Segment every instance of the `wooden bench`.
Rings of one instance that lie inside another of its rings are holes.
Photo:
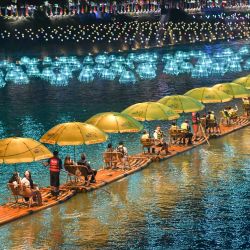
[[[112,168],[110,169],[116,168],[117,164],[122,161],[122,159],[123,157],[121,152],[114,151],[112,152],[104,152],[103,155],[103,161],[105,164],[107,169],[108,168]]]
[[[113,169],[118,168],[124,170],[125,170],[127,164],[128,168],[130,168],[129,157],[130,156],[126,156],[124,157],[122,153],[118,151],[115,151],[111,152],[104,152],[103,155],[103,160],[106,165],[106,168],[110,168]],[[122,164],[119,164],[120,163]]]
[[[20,184],[19,183],[16,187],[13,183],[8,183],[7,186],[8,188],[11,192],[15,200],[15,203],[18,203],[19,199],[19,197],[24,199],[25,198],[29,198],[29,201],[28,204],[30,208],[33,202],[33,199],[34,193],[30,188],[26,188],[24,185]]]
[[[186,137],[186,135],[188,132],[181,129],[169,129],[168,131],[170,139],[169,142],[170,146],[172,144],[176,144]]]
[[[148,148],[146,149],[150,148],[155,145],[155,139],[151,138],[147,138],[145,139],[141,138],[140,143],[141,141],[143,151],[145,155],[145,148]]]
[[[89,180],[89,176],[91,176],[88,171],[87,167],[83,165],[64,165],[65,170],[68,172],[67,180],[68,182],[68,177],[72,183],[72,181],[71,177],[74,177],[75,182],[79,181],[80,180],[85,181],[84,185],[85,183],[86,185],[86,179]],[[88,180],[87,182],[89,182]]]

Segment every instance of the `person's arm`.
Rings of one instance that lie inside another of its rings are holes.
[[[123,147],[124,153],[126,155],[128,155],[128,151],[126,147]]]

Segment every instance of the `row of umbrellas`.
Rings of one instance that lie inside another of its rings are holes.
[[[195,112],[203,110],[205,106],[201,103],[210,103],[227,102],[235,98],[242,98],[250,96],[249,87],[242,84],[236,83],[229,83],[217,84],[210,88],[205,87],[192,89],[183,95],[179,95],[167,96],[161,99],[157,102],[148,102],[138,103],[128,107],[120,113],[116,112],[106,112],[97,114],[93,116],[84,123],[80,122],[71,122],[59,124],[52,128],[40,138],[40,143],[30,138],[25,138],[13,137],[0,140],[0,163],[11,164],[16,163],[37,161],[49,158],[53,155],[42,143],[53,144],[57,144],[61,146],[69,145],[74,146],[86,144],[87,145],[105,142],[109,136],[105,133],[125,133],[138,132],[142,130],[143,126],[139,121],[168,120],[174,120],[179,118],[181,113]]]

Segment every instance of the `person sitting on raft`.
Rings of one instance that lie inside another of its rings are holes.
[[[155,145],[158,146],[162,146],[162,145],[164,141],[164,135],[163,131],[162,131],[160,126],[157,126],[156,130],[155,130],[153,135],[155,140]]]
[[[18,185],[21,184],[21,179],[18,172],[14,172],[12,176],[9,180],[8,183],[13,184],[14,188],[18,188]]]
[[[176,143],[178,138],[176,134],[179,129],[180,129],[179,126],[177,126],[176,122],[172,122],[172,123],[169,129],[170,137],[170,141],[171,139],[170,143]]]
[[[148,143],[144,146],[145,148],[147,144],[148,145],[147,148],[149,155],[150,153],[151,144],[150,146],[151,143],[150,142],[150,136],[148,132],[146,131],[148,130],[144,130],[143,133],[142,137],[141,135],[141,140],[142,144],[144,142],[148,142],[150,143]]]
[[[182,140],[182,142],[184,145],[187,137],[188,141],[187,144],[190,145],[192,144],[192,140],[193,134],[191,133],[191,129],[189,123],[190,122],[186,119],[181,125],[181,129],[185,134]]]
[[[71,174],[72,174],[73,170],[69,168],[71,167],[69,166],[73,166],[77,164],[71,159],[72,158],[68,155],[67,155],[64,160],[64,167],[67,172]],[[76,176],[81,176],[81,173],[78,167],[74,172],[73,174]]]
[[[64,166],[76,165],[75,164],[75,163],[71,158],[69,155],[67,155],[64,160]]]
[[[78,165],[86,167],[88,171],[88,175],[91,175],[91,178],[90,183],[96,183],[95,177],[97,173],[97,170],[91,168],[90,164],[88,163],[86,159],[86,155],[83,153],[81,154],[81,158],[77,163]],[[88,177],[86,175],[85,180],[88,181]]]
[[[42,204],[42,197],[40,192],[33,182],[30,171],[26,170],[24,174],[24,176],[22,180],[21,179],[21,184],[22,184],[24,188],[23,189],[22,194],[25,198],[26,202],[27,201],[30,199],[25,197],[30,197],[32,196],[34,201],[37,201],[38,206],[41,206]],[[28,196],[25,196],[26,195]]]
[[[244,112],[245,110],[245,115],[248,116],[250,115],[250,97],[246,97],[248,98],[242,98],[243,106]]]
[[[235,104],[235,110],[234,108],[230,106],[229,108],[228,106],[228,111],[229,117],[230,119],[235,121],[238,117],[237,114],[238,108]]]
[[[171,127],[170,125],[170,130],[174,131],[179,129],[179,126],[175,123],[177,122],[172,122]]]

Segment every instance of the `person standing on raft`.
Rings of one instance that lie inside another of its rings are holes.
[[[192,112],[192,119],[193,135],[193,140],[196,141],[199,136],[199,132],[200,126],[199,128],[200,121],[200,117],[199,113],[195,112]]]
[[[58,151],[54,151],[53,153],[53,157],[48,160],[49,161],[44,163],[45,166],[49,166],[50,174],[50,181],[51,189],[52,187],[51,193],[53,196],[57,196],[59,195],[60,177],[60,171],[62,168],[62,161],[58,156]]]

